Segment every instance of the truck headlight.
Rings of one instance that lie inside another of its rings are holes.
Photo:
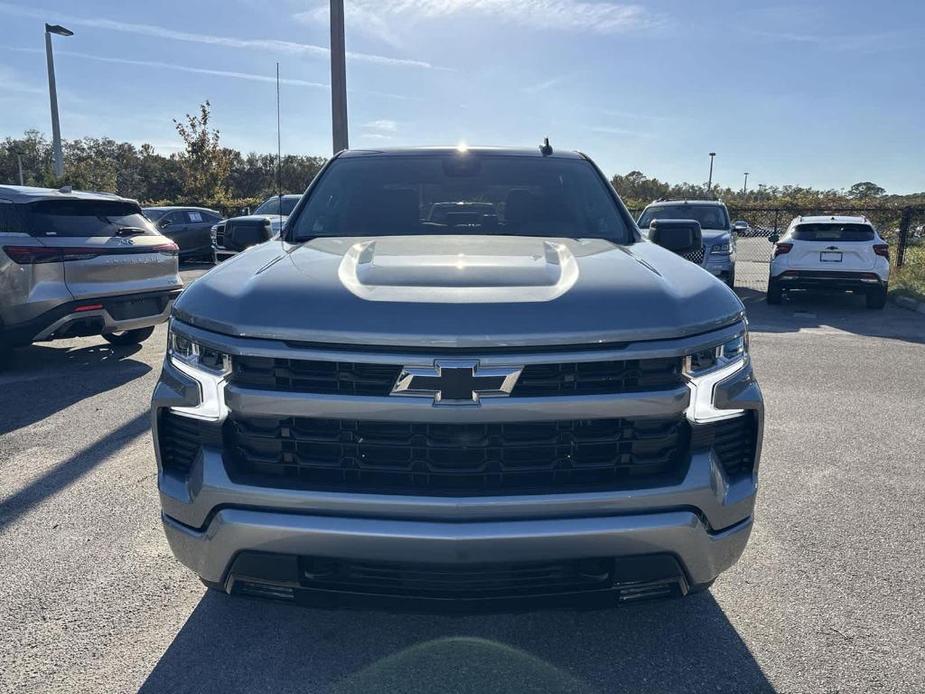
[[[716,385],[745,367],[748,362],[748,334],[746,329],[735,337],[721,344],[687,355],[684,364],[684,375],[691,392],[690,403],[686,414],[691,421],[700,423],[729,418],[744,413],[743,409],[718,409],[714,403],[714,399]]]
[[[728,240],[724,242],[718,243],[713,245],[710,252],[711,255],[715,254],[720,255],[727,255],[731,254],[731,244]]]
[[[175,331],[171,327],[168,332],[168,342],[167,357],[174,367],[197,382],[200,393],[200,403],[195,406],[175,406],[170,409],[179,414],[203,420],[216,421],[224,419],[227,414],[227,408],[224,401],[224,386],[231,372],[231,360],[230,356],[210,347],[198,343]]]

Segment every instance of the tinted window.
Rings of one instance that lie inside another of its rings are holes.
[[[613,197],[592,165],[585,160],[462,154],[343,158],[332,163],[311,192],[308,201],[290,227],[293,240],[324,236],[443,234],[500,234],[529,236],[606,238],[622,244],[630,238],[627,226]]]
[[[671,219],[697,220],[703,229],[720,229],[724,230],[729,228],[729,219],[725,208],[720,205],[690,205],[680,204],[678,205],[667,205],[647,208],[639,219],[638,225],[642,228],[648,227],[652,220]]]
[[[872,241],[875,236],[873,228],[866,224],[844,224],[822,223],[820,224],[800,224],[795,227],[791,235],[792,239],[804,241],[839,242],[857,242]]]
[[[275,215],[280,214],[280,201],[278,197],[274,197],[267,200],[256,209],[254,214],[271,215]],[[283,216],[288,216],[292,211],[299,200],[298,196],[293,197],[287,196],[282,197],[282,203],[281,207]]]
[[[142,229],[150,233],[154,233],[150,223],[143,215],[140,207],[132,203],[116,201],[74,200],[55,200],[31,203],[27,205],[28,211],[27,223],[29,232],[34,236],[78,237],[103,236],[115,236],[121,229],[130,228]]]
[[[150,220],[155,222],[166,214],[167,210],[157,209],[149,209],[144,209],[145,216]]]

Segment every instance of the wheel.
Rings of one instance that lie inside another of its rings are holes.
[[[866,304],[868,308],[875,309],[882,309],[885,307],[887,300],[887,286],[877,287],[876,289],[868,290],[866,294]]]
[[[725,282],[730,288],[735,289],[735,268],[733,267],[728,274]]]
[[[112,344],[120,346],[139,344],[149,338],[154,333],[154,326],[142,328],[113,333],[103,334],[102,337]]]
[[[769,278],[766,299],[767,303],[773,305],[779,305],[782,301],[782,296],[783,292],[780,286],[776,280],[772,278]]]

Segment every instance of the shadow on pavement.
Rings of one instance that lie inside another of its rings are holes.
[[[756,661],[709,592],[686,598],[597,611],[548,610],[524,613],[466,615],[402,614],[370,611],[309,609],[207,592],[142,686],[142,693],[182,691],[213,692],[250,691],[299,692],[474,692],[631,692],[774,691]]]
[[[109,455],[123,447],[131,440],[147,432],[149,428],[149,420],[147,410],[115,429],[107,432],[93,443],[61,462],[19,491],[5,498],[0,505],[0,529],[10,524],[29,510],[73,483],[106,460]]]
[[[782,304],[773,306],[766,303],[764,291],[736,286],[736,292],[745,305],[751,330],[755,332],[795,332],[809,328],[828,327],[858,335],[901,340],[916,343],[925,343],[925,318],[919,314],[897,307],[889,302],[884,309],[867,309],[863,296],[846,293],[812,293],[798,292],[790,296],[785,295]]]
[[[13,350],[0,374],[0,436],[39,421],[84,399],[119,387],[148,373],[152,369],[149,365],[130,358],[142,349],[140,345],[121,347],[100,344],[77,349],[34,345]]]

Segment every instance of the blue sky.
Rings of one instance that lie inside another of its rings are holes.
[[[869,2],[822,1],[787,4],[732,1],[644,0],[628,3],[569,0],[346,0],[351,147],[449,143],[535,145],[547,134],[555,146],[588,152],[608,174],[636,169],[673,182],[706,180],[709,151],[717,151],[714,182],[738,187],[749,170],[749,185],[788,183],[839,188],[869,179],[896,193],[925,191],[925,41],[925,3],[920,0]],[[281,62],[284,152],[326,154],[330,152],[330,123],[327,0],[248,0],[28,2],[0,0],[0,136],[16,136],[29,127],[50,133],[42,22],[60,23],[75,31],[73,38],[54,37],[63,137],[102,136],[155,145],[163,154],[176,150],[179,142],[171,122],[209,98],[225,144],[247,151],[275,151],[275,61]]]

